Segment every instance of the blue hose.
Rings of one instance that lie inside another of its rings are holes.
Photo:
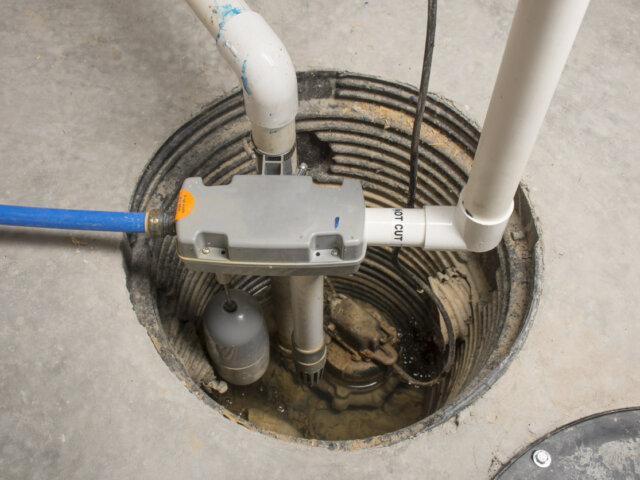
[[[91,211],[43,208],[5,205],[0,204],[0,225],[65,229],[140,233],[145,232],[145,223],[146,213]]]

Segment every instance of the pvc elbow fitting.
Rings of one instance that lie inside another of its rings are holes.
[[[241,82],[247,115],[253,124],[266,129],[281,129],[294,121],[298,107],[297,82],[295,69],[286,48],[261,15],[252,11],[243,11],[224,23],[218,34],[217,43],[220,52],[231,66]]]
[[[460,235],[465,245],[467,250],[474,252],[485,252],[491,250],[497,246],[501,240],[514,208],[514,203],[512,200],[506,213],[499,217],[488,220],[472,216],[464,206],[462,199],[455,208],[454,223],[455,229]]]
[[[425,238],[423,248],[427,250],[463,250],[480,253],[491,250],[499,244],[503,236],[505,229],[513,210],[513,201],[511,203],[507,214],[493,221],[487,221],[471,216],[460,200],[456,206],[424,206],[426,220],[425,229]]]
[[[298,103],[297,80],[295,69],[284,45],[259,13],[251,11],[243,0],[186,0],[201,21],[216,40],[218,48],[237,76],[241,84],[244,100],[246,113],[252,125],[252,135],[254,143],[260,151],[274,155],[281,155],[290,151],[296,143],[295,119]],[[297,163],[293,157],[292,166]]]

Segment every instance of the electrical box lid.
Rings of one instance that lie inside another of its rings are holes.
[[[201,178],[187,178],[183,185],[181,195],[189,199],[188,214],[184,209],[177,217],[176,225],[178,254],[188,267],[194,270],[247,275],[318,275],[356,272],[367,251],[364,237],[365,205],[361,186],[358,181],[345,179],[341,185],[316,185],[308,176],[276,176],[238,175],[227,185],[205,186]]]

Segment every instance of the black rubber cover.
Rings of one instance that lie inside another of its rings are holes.
[[[562,427],[547,435],[518,454],[494,477],[501,480],[520,479],[536,480],[541,479],[585,480],[590,479],[640,479],[640,407],[606,412],[587,417]],[[532,460],[532,453],[539,449],[545,449],[552,457],[551,465],[545,468],[538,467]]]

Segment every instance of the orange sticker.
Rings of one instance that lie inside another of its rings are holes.
[[[185,190],[180,190],[178,200],[176,212],[175,216],[175,220],[178,220],[187,217],[192,211],[194,207],[194,197],[189,191]]]

